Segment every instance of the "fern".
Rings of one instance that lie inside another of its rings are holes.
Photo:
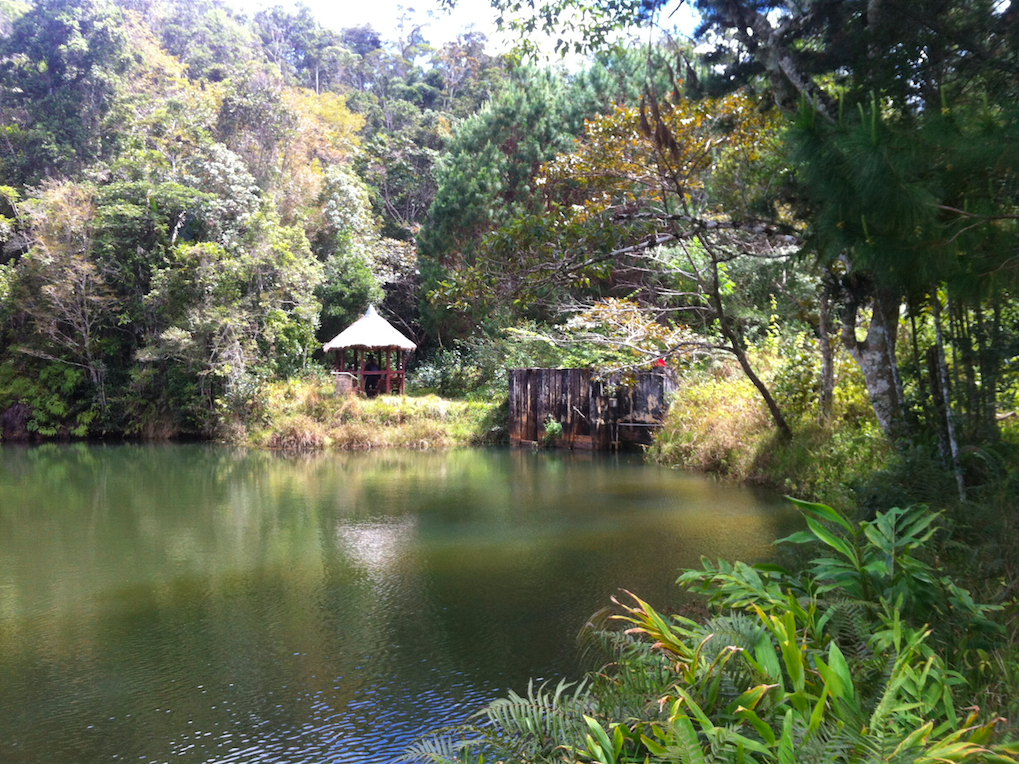
[[[535,688],[533,681],[529,682],[527,696],[521,696],[511,690],[507,698],[497,699],[476,715],[486,719],[486,726],[500,743],[522,757],[547,754],[556,747],[585,739],[586,725],[582,717],[591,707],[590,691],[586,680],[576,684],[562,680],[550,691],[546,682]]]
[[[840,700],[835,703],[837,721],[824,724],[812,736],[801,737],[797,745],[797,764],[829,764],[833,762],[844,762],[856,760],[870,745],[869,737],[865,732],[864,720],[857,708]]]
[[[704,639],[702,651],[705,655],[716,655],[725,650],[736,648],[741,651],[752,652],[761,639],[767,632],[760,620],[745,613],[736,612],[711,618],[703,624]]]
[[[416,764],[483,764],[484,758],[484,740],[477,737],[481,731],[471,726],[457,726],[437,730],[411,744],[395,762],[410,762]],[[472,739],[465,739],[465,735],[476,736]]]

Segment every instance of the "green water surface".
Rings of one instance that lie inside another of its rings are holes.
[[[769,556],[771,540],[788,532],[796,519],[783,504],[630,458],[498,451],[336,453],[288,456],[205,445],[0,447],[0,761],[4,764],[89,764],[103,762],[389,762],[422,731],[457,721],[510,687],[523,692],[529,678],[577,677],[575,637],[586,619],[623,587],[662,607],[677,603],[676,574],[705,555],[754,561]]]

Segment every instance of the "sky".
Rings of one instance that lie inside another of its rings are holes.
[[[471,28],[488,36],[490,51],[505,51],[512,46],[513,36],[497,32],[495,25],[496,14],[488,0],[457,0],[455,9],[450,13],[441,7],[438,0],[302,0],[323,27],[338,30],[351,27],[370,25],[386,40],[394,40],[400,36],[400,19],[406,17],[412,26],[425,23],[424,38],[433,44],[438,46]],[[292,0],[226,0],[230,5],[249,15],[264,8],[280,5],[291,9],[295,4]],[[696,24],[688,3],[684,3],[670,21],[683,29],[692,30]],[[549,39],[547,49],[551,50],[553,41]]]
[[[450,13],[440,7],[438,0],[302,0],[322,26],[335,30],[352,27],[370,25],[386,39],[394,39],[399,36],[400,19],[405,16],[412,20],[411,27],[426,22],[425,38],[434,45],[453,39],[471,27],[485,34],[496,47],[499,42],[494,23],[496,15],[487,0],[458,0],[456,9]],[[285,0],[227,0],[228,4],[248,14],[277,5],[291,8],[296,4]]]

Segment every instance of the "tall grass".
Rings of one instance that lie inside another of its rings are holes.
[[[781,441],[759,393],[733,362],[717,364],[707,370],[686,375],[674,396],[664,426],[649,449],[649,457],[660,463],[707,473],[727,481],[768,487],[799,497],[820,500],[847,509],[858,502],[860,488],[872,473],[885,467],[894,454],[874,420],[863,383],[853,365],[841,364],[832,417],[825,425],[818,424],[817,395],[812,386],[816,377],[803,368],[802,355],[790,358],[774,351],[762,350],[754,354],[754,364],[773,391],[793,429],[793,439]]]
[[[397,447],[426,449],[486,444],[499,441],[505,431],[505,399],[492,399],[488,401],[459,401],[442,399],[435,395],[413,396],[381,395],[370,400],[356,395],[337,394],[328,378],[316,376],[268,384],[264,389],[256,411],[239,439],[251,445],[288,450],[333,448],[364,449]]]

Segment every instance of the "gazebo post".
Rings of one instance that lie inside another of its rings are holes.
[[[385,385],[385,391],[387,395],[391,393],[391,349],[386,347],[385,354],[386,352]]]

